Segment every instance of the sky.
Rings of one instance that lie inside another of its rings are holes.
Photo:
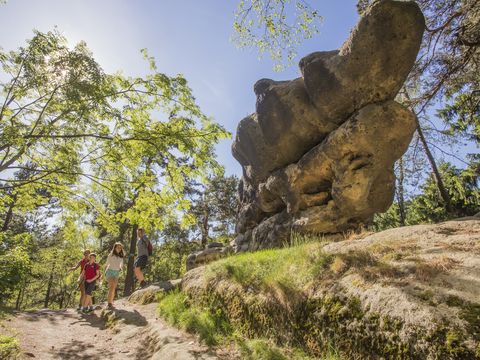
[[[148,70],[148,65],[141,56],[140,49],[147,48],[150,55],[156,58],[159,71],[169,75],[184,74],[203,112],[212,117],[234,135],[239,121],[247,115],[255,111],[254,83],[261,78],[280,80],[294,79],[300,75],[296,64],[300,58],[314,51],[336,49],[341,45],[358,19],[355,6],[357,0],[314,0],[309,3],[319,10],[324,19],[317,37],[306,42],[298,49],[299,56],[294,65],[283,72],[274,72],[272,63],[267,56],[260,60],[255,50],[239,50],[230,40],[235,9],[239,0],[43,0],[8,0],[6,4],[0,6],[0,21],[3,30],[0,34],[0,46],[5,50],[13,50],[25,44],[25,40],[31,38],[33,29],[45,32],[57,28],[68,40],[71,45],[84,40],[101,66],[108,72],[122,70],[125,75],[142,75]],[[227,174],[241,175],[241,168],[230,152],[232,140],[224,140],[216,148],[218,161],[225,166]]]

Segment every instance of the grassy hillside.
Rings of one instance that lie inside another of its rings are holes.
[[[381,356],[393,359],[435,358],[440,359],[480,359],[480,221],[472,220],[394,229],[353,240],[327,244],[321,239],[312,242],[303,240],[288,248],[255,252],[230,257],[191,271],[183,278],[183,291],[166,297],[160,303],[160,312],[173,322],[190,331],[197,331],[207,342],[214,344],[234,334],[239,340],[263,338],[269,342],[303,350],[307,355],[320,358],[330,355],[332,348],[338,358],[376,359]]]

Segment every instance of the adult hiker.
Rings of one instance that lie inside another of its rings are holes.
[[[86,249],[85,249],[83,253],[84,257],[74,266],[69,269],[69,271],[74,271],[78,268],[80,268],[80,274],[77,280],[78,285],[80,290],[80,298],[79,305],[77,309],[77,310],[81,310],[81,309],[83,305],[85,294],[85,282],[82,274],[83,272],[84,267],[89,261],[90,250]]]
[[[92,294],[95,289],[96,284],[96,280],[100,277],[101,273],[100,272],[100,265],[95,262],[96,258],[96,253],[90,253],[89,258],[89,262],[85,265],[82,273],[85,280],[85,295],[82,310],[82,312],[87,313],[93,311]]]
[[[137,228],[137,257],[135,261],[134,268],[135,275],[140,285],[140,288],[144,288],[147,284],[145,280],[143,272],[148,262],[148,258],[152,252],[152,246],[150,242],[146,236],[143,228]]]
[[[124,252],[122,243],[118,242],[114,244],[114,245],[110,253],[107,258],[105,266],[105,276],[108,283],[108,297],[107,295],[108,308],[113,308],[113,302],[115,297],[115,293],[118,283],[119,276],[123,266]]]

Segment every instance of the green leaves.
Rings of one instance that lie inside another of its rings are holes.
[[[260,58],[267,52],[274,63],[274,70],[279,71],[284,69],[286,65],[291,65],[297,55],[296,47],[306,39],[310,39],[319,32],[318,27],[322,20],[317,10],[312,9],[304,0],[274,0],[270,1],[262,0],[241,0],[235,12],[235,18],[233,26],[234,32],[232,40],[239,48],[252,47],[257,48]]]
[[[0,61],[7,80],[0,84],[1,123],[0,148],[0,172],[3,176],[0,191],[14,190],[23,195],[16,205],[23,204],[23,209],[32,210],[38,202],[33,199],[40,189],[47,190],[46,196],[58,197],[64,209],[75,212],[79,210],[74,202],[83,202],[105,229],[113,230],[122,222],[136,223],[147,228],[162,227],[165,218],[179,217],[186,208],[183,189],[186,182],[206,177],[220,167],[214,158],[214,144],[231,135],[201,111],[183,75],[170,76],[158,71],[154,58],[143,48],[142,53],[149,65],[150,73],[143,77],[127,77],[120,73],[106,74],[83,42],[70,49],[65,38],[56,31],[46,33],[36,32],[25,48],[0,55]],[[22,177],[12,177],[13,171],[25,171]]]

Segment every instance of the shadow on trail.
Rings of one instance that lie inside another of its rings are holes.
[[[115,353],[109,350],[103,349],[96,349],[92,343],[96,340],[92,337],[91,342],[86,342],[77,340],[73,340],[68,342],[64,342],[62,347],[55,349],[51,349],[50,352],[54,358],[63,359],[107,359],[112,358]]]
[[[131,311],[123,309],[119,309],[115,308],[116,309],[107,310],[105,313],[106,317],[112,317],[112,321],[120,321],[126,325],[132,325],[142,327],[147,326],[148,322],[146,318],[136,310]]]
[[[61,310],[43,309],[29,312],[24,312],[15,314],[15,317],[21,317],[29,322],[33,322],[37,321],[46,320],[53,324],[55,324],[62,320],[69,319],[76,319],[77,315],[73,313],[69,312],[65,309]]]
[[[78,315],[74,318],[77,320],[72,322],[71,321],[70,325],[89,326],[97,328],[100,330],[105,330],[106,328],[104,319],[98,316],[94,313],[86,314],[82,314],[82,313],[79,315],[82,319],[78,319]]]

